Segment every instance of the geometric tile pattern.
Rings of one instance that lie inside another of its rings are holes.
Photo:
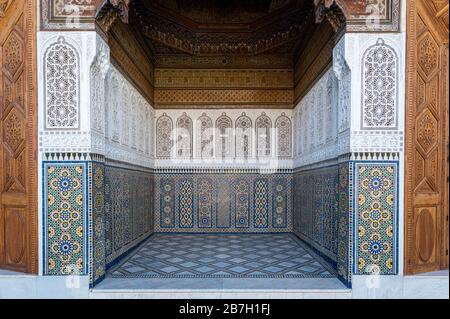
[[[398,244],[397,240],[398,198],[398,162],[355,162],[354,175],[355,180],[354,184],[355,218],[354,233],[355,242],[354,273],[359,274],[397,274],[397,264]]]
[[[339,195],[337,187],[339,179],[339,174],[338,165],[332,166],[294,173],[294,231],[300,238],[323,254],[327,257],[336,262],[338,253],[338,215]]]
[[[337,269],[338,277],[349,286],[351,281],[351,273],[352,275],[351,266],[351,246],[352,248],[350,233],[351,235],[352,216],[350,196],[351,186],[351,164],[348,162],[339,163],[339,174],[338,195],[339,199],[337,220],[338,224],[338,230],[337,239],[338,243],[337,252]]]
[[[105,275],[105,221],[104,202],[105,188],[104,184],[105,172],[105,167],[104,163],[97,162],[89,162],[90,172],[90,178],[89,185],[91,196],[90,195],[89,214],[89,222],[90,238],[92,238],[92,244],[90,258],[91,265],[90,276],[90,282],[94,283],[100,279]]]
[[[154,178],[151,172],[105,165],[105,221],[104,225],[105,229],[105,256],[107,265],[128,251],[148,237],[152,233],[153,225],[153,184]]]
[[[87,205],[88,199],[87,184],[86,180],[88,175],[86,162],[43,162],[44,222],[44,274],[49,275],[87,274],[88,264],[87,225]]]
[[[267,174],[251,173],[215,173],[190,173],[167,172],[155,174],[155,232],[288,232],[292,230],[291,212],[292,202],[292,175],[284,173]]]
[[[313,257],[305,248],[299,239],[292,234],[154,234],[134,252],[117,266],[112,268],[109,272],[109,276],[120,278],[230,278],[236,277],[243,278],[326,278],[335,276],[323,260],[317,257]]]

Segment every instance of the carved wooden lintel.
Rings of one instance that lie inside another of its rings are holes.
[[[329,22],[335,32],[339,31],[343,26],[344,28],[348,15],[348,13],[345,1],[341,0],[315,0],[315,7],[316,23],[321,23],[325,18]]]
[[[113,23],[119,18],[123,23],[128,23],[129,12],[129,8],[131,0],[104,0],[102,4],[100,5],[96,15],[96,19],[98,23],[104,32],[108,32]]]

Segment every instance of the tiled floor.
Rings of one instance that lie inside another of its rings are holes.
[[[313,257],[303,245],[298,238],[291,234],[156,234],[150,238],[118,265],[109,270],[109,278],[331,278],[335,277],[332,270],[326,263],[316,256]]]

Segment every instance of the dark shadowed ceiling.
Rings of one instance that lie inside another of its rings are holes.
[[[296,1],[293,0],[155,0],[153,5],[167,10],[191,20],[196,23],[203,24],[213,24],[252,23],[259,19],[266,17],[273,12],[286,7]]]
[[[138,32],[154,54],[186,54],[198,56],[213,55],[233,55],[248,56],[262,54],[294,54],[298,51],[305,36],[314,26],[314,19],[313,0],[134,0],[131,5],[130,13],[133,17],[133,28]]]

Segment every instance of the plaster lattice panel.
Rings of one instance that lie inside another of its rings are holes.
[[[338,134],[337,130],[338,110],[338,102],[337,98],[338,88],[338,83],[333,70],[330,68],[315,84],[300,102],[298,103],[293,112],[294,126],[295,130],[294,137],[295,152],[294,163],[294,167],[304,166],[336,157],[338,152]]]
[[[155,167],[160,168],[178,168],[182,167],[197,168],[215,168],[232,167],[253,168],[257,167],[292,168],[292,110],[270,110],[213,108],[215,109],[176,109],[156,110],[155,121],[156,154]],[[190,144],[193,151],[184,151]],[[259,152],[256,151],[260,145]],[[184,123],[182,128],[180,123]]]
[[[351,67],[351,128],[350,151],[355,152],[403,152],[404,114],[404,90],[405,74],[404,48],[405,38],[404,33],[386,34],[346,34],[343,40],[345,44],[345,59]]]
[[[152,167],[152,162],[154,138],[153,133],[155,111],[152,107],[125,77],[111,64],[106,79],[106,95],[105,105],[107,106],[105,114],[106,123],[105,132],[105,156],[110,159],[121,161],[146,167]]]
[[[43,152],[87,152],[91,150],[90,91],[90,67],[96,54],[97,46],[97,41],[102,41],[95,32],[37,32],[38,79],[39,131],[39,150]]]

